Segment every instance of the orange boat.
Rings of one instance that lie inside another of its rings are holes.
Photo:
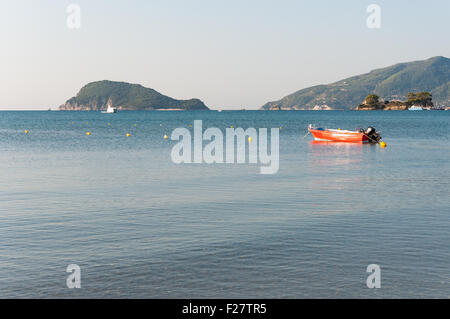
[[[315,140],[324,141],[344,142],[355,143],[378,143],[381,139],[380,135],[374,128],[370,127],[366,130],[361,129],[354,131],[335,129],[330,129],[316,128],[309,124],[308,131],[314,136]]]

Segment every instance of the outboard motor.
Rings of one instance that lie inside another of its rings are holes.
[[[365,132],[365,133],[369,138],[371,142],[375,142],[378,143],[381,139],[381,137],[378,132],[376,132],[375,128],[369,126]]]
[[[377,131],[372,127],[369,126],[366,131],[366,134],[369,136]]]

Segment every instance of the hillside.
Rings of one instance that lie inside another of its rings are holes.
[[[86,85],[80,90],[76,96],[71,98],[58,108],[61,110],[81,110],[94,111],[105,110],[109,106],[116,107],[120,110],[166,110],[170,109],[193,110],[206,110],[208,109],[203,102],[198,99],[182,100],[177,100],[161,94],[153,89],[143,87],[143,85],[120,82],[106,81],[93,82]]]
[[[366,74],[356,76],[326,85],[320,85],[300,90],[277,101],[265,104],[261,109],[267,110],[288,109],[322,109],[326,108],[337,109],[355,109],[368,94],[373,93],[385,100],[404,100],[409,92],[427,91],[432,93],[434,104],[438,106],[445,106],[450,104],[450,59],[443,57],[435,57],[425,60],[398,64],[385,68],[374,70]]]

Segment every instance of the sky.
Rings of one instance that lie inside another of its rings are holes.
[[[81,87],[89,82],[107,79],[141,84],[177,99],[199,98],[212,109],[256,109],[269,101],[277,100],[300,89],[319,84],[326,84],[393,64],[425,59],[435,56],[450,56],[450,1],[446,0],[385,0],[190,0],[0,0],[0,110],[22,109],[26,110],[56,108],[78,92]],[[367,13],[367,8],[372,3],[380,6],[381,28],[368,28],[366,21],[371,13]],[[80,10],[80,28],[68,28],[67,21],[70,14],[66,10],[70,4],[77,4]]]

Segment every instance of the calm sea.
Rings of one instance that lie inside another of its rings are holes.
[[[0,113],[0,297],[49,297],[242,298],[383,298],[450,297],[450,112],[437,111],[409,112],[294,111],[272,112],[259,111],[195,112],[121,112],[117,114],[103,114],[96,112],[4,112]],[[203,127],[284,127],[280,132],[280,169],[276,175],[259,175],[259,164],[222,165],[192,164],[176,165],[171,160],[170,153],[174,142],[162,138],[176,127],[188,127],[197,119],[203,120]],[[388,147],[383,149],[375,145],[313,144],[310,136],[304,137],[308,123],[328,127],[350,129],[371,125],[381,131]],[[366,284],[368,264],[378,264],[381,268],[381,289],[368,289]],[[81,266],[81,289],[68,289],[66,268],[70,263]]]

